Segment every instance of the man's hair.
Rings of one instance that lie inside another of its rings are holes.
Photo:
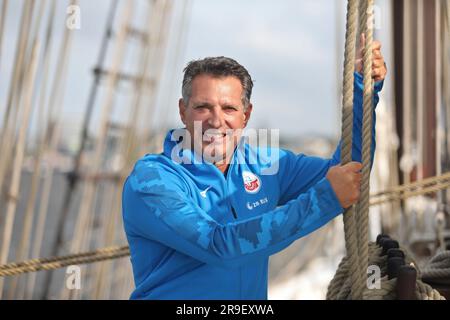
[[[184,75],[182,86],[182,96],[185,104],[188,105],[192,92],[192,81],[197,76],[205,74],[217,77],[221,77],[234,76],[240,80],[243,90],[242,102],[244,106],[244,111],[246,110],[250,102],[251,95],[253,86],[253,82],[249,73],[240,63],[230,58],[221,56],[219,57],[209,57],[202,59],[189,62],[183,71]]]

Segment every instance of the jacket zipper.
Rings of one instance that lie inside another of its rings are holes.
[[[237,215],[235,210],[233,206],[231,206],[232,213],[235,219],[237,219]]]
[[[237,214],[232,204],[230,199],[228,197],[228,202],[230,206],[234,219],[237,219]],[[230,167],[228,167],[228,169],[225,175],[226,189],[228,194],[228,181],[231,164],[230,163]]]

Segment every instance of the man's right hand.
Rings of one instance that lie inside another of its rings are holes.
[[[360,196],[360,187],[362,176],[361,172],[362,164],[358,162],[350,162],[345,165],[338,165],[330,168],[327,173],[326,177],[329,181],[340,203],[343,208],[347,208],[356,203]]]

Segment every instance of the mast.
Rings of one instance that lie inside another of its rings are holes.
[[[100,81],[101,74],[94,72],[94,80],[91,86],[89,95],[84,115],[79,146],[75,158],[75,162],[73,170],[67,176],[67,187],[64,193],[62,207],[58,216],[57,233],[51,251],[51,256],[56,256],[63,242],[64,232],[64,228],[68,215],[73,196],[79,181],[81,163],[84,149],[88,139],[88,135],[89,125],[91,120]],[[96,67],[102,69],[106,58],[109,41],[113,33],[113,27],[118,4],[118,0],[113,0],[109,10],[105,32],[102,39],[99,55],[97,60]],[[42,298],[47,298],[49,291],[53,272],[50,271],[46,273]],[[41,208],[42,215],[46,215],[48,205]],[[39,230],[43,230],[44,226],[45,216],[40,226]]]

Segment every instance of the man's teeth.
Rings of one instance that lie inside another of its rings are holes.
[[[214,134],[206,133],[205,133],[204,136],[209,137],[223,137],[227,134],[221,133]]]

